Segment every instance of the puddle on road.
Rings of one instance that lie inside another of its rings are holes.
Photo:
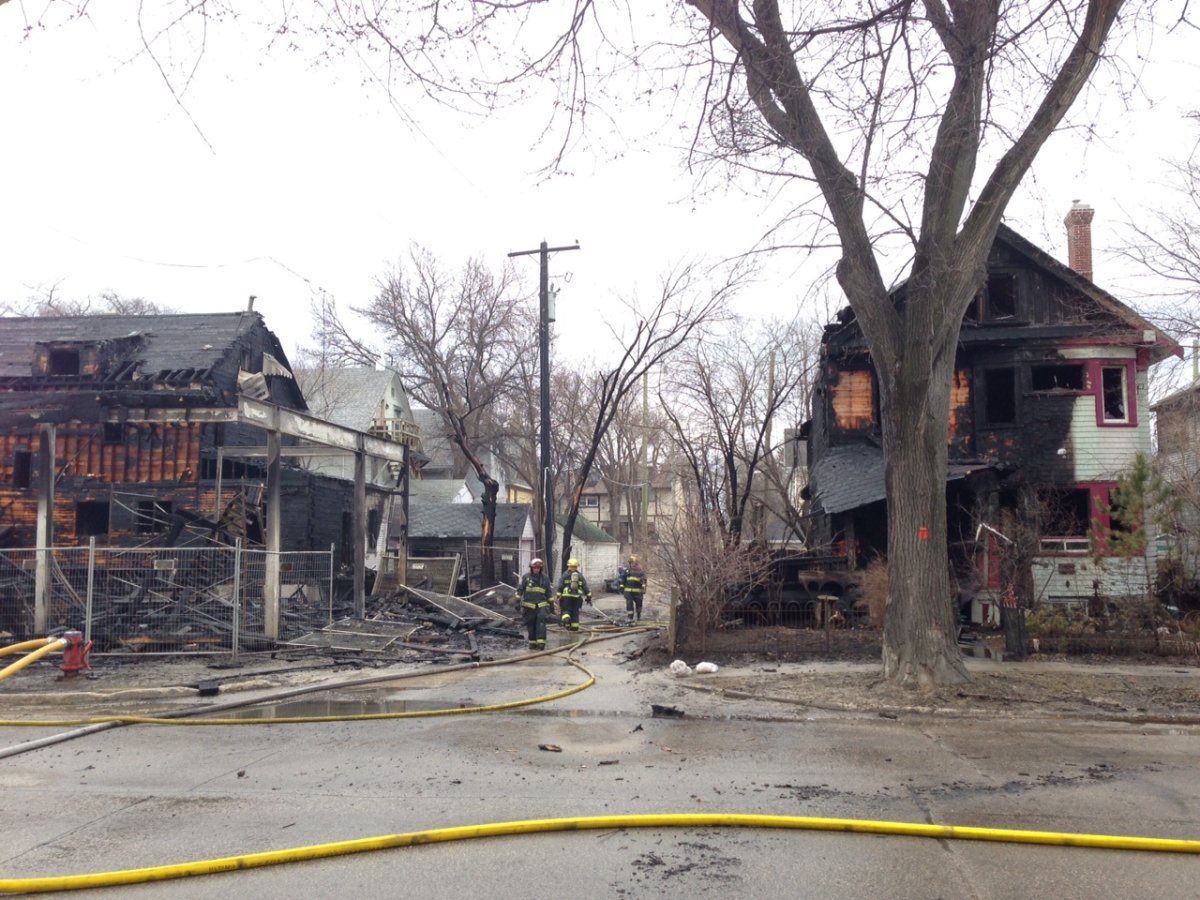
[[[224,714],[229,718],[252,719],[341,717],[406,713],[432,712],[449,709],[466,709],[503,703],[497,700],[487,701],[470,699],[455,701],[443,699],[396,699],[393,693],[354,697],[308,697],[234,710]],[[639,720],[653,718],[651,709],[592,709],[541,704],[510,709],[505,712],[522,715],[561,718],[627,718]],[[658,721],[680,723],[705,721],[710,722],[782,721],[814,720],[827,717],[818,712],[801,716],[719,715],[690,716],[685,712],[683,717],[669,719],[657,716]]]

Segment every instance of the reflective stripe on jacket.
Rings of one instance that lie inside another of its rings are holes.
[[[561,580],[557,593],[560,598],[576,599],[591,596],[586,580],[582,574],[578,572],[565,573]]]

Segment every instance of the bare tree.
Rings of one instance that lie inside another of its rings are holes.
[[[1169,163],[1176,202],[1151,212],[1149,221],[1128,221],[1125,227],[1129,237],[1116,251],[1116,255],[1132,262],[1140,273],[1133,286],[1146,299],[1151,310],[1147,315],[1161,327],[1182,340],[1190,340],[1195,346],[1200,340],[1200,146],[1196,146],[1189,158]],[[1184,377],[1178,364],[1165,371],[1156,370],[1156,390],[1168,391]],[[1190,116],[1200,125],[1200,111]]]
[[[732,547],[742,542],[751,509],[765,502],[764,473],[780,452],[781,425],[797,425],[806,410],[816,348],[805,334],[801,319],[785,323],[769,322],[757,326],[740,321],[717,339],[690,345],[672,367],[662,403],[671,422],[673,436],[684,457],[701,507],[709,512]],[[776,471],[775,484],[784,481]]]
[[[514,403],[524,386],[513,375],[521,358],[536,352],[531,310],[514,269],[510,266],[495,274],[477,260],[469,260],[455,275],[446,274],[427,250],[413,246],[406,261],[379,280],[376,298],[363,307],[351,307],[378,333],[382,348],[361,339],[343,322],[330,298],[321,297],[317,310],[319,338],[340,360],[372,365],[381,359],[398,374],[410,397],[439,414],[449,436],[482,485],[481,577],[486,584],[494,583],[494,530],[499,483],[490,467],[490,451],[503,431],[502,423],[511,420]]]
[[[0,302],[0,316],[33,317],[83,316],[90,315],[156,315],[179,312],[172,308],[158,304],[140,297],[125,297],[112,291],[106,291],[83,298],[65,296],[60,292],[61,281],[41,288],[23,301],[10,301]]]
[[[649,510],[656,478],[672,477],[674,472],[671,462],[668,422],[657,402],[652,407],[648,402],[648,376],[643,376],[642,391],[632,390],[620,404],[597,450],[595,470],[608,498],[614,536],[633,547],[646,547],[656,535],[647,534],[643,526],[648,524]],[[623,534],[618,523],[628,518],[629,530]]]
[[[617,336],[622,350],[615,364],[600,373],[594,386],[592,419],[577,470],[573,474],[573,486],[569,494],[563,533],[562,559],[569,558],[573,528],[578,515],[580,497],[591,476],[601,442],[621,407],[622,401],[641,384],[643,377],[693,340],[724,314],[725,304],[741,287],[738,272],[715,288],[698,283],[698,272],[691,267],[685,267],[664,278],[660,299],[643,315],[639,313],[636,324],[631,333]]]

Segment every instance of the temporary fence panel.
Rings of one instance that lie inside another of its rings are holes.
[[[98,653],[235,653],[266,647],[263,596],[267,552],[221,546],[202,548],[53,548],[48,550],[49,587],[47,603],[49,630],[80,630]],[[280,553],[280,639],[328,624],[337,612],[332,551]],[[34,637],[34,611],[38,549],[0,550],[0,629],[20,638]]]

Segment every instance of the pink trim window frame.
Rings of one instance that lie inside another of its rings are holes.
[[[1136,364],[1134,359],[1094,359],[1088,361],[1088,380],[1089,390],[1094,393],[1096,408],[1096,427],[1107,428],[1138,427]],[[1106,372],[1120,372],[1122,383],[1125,415],[1121,418],[1106,412],[1106,389],[1105,378]]]

